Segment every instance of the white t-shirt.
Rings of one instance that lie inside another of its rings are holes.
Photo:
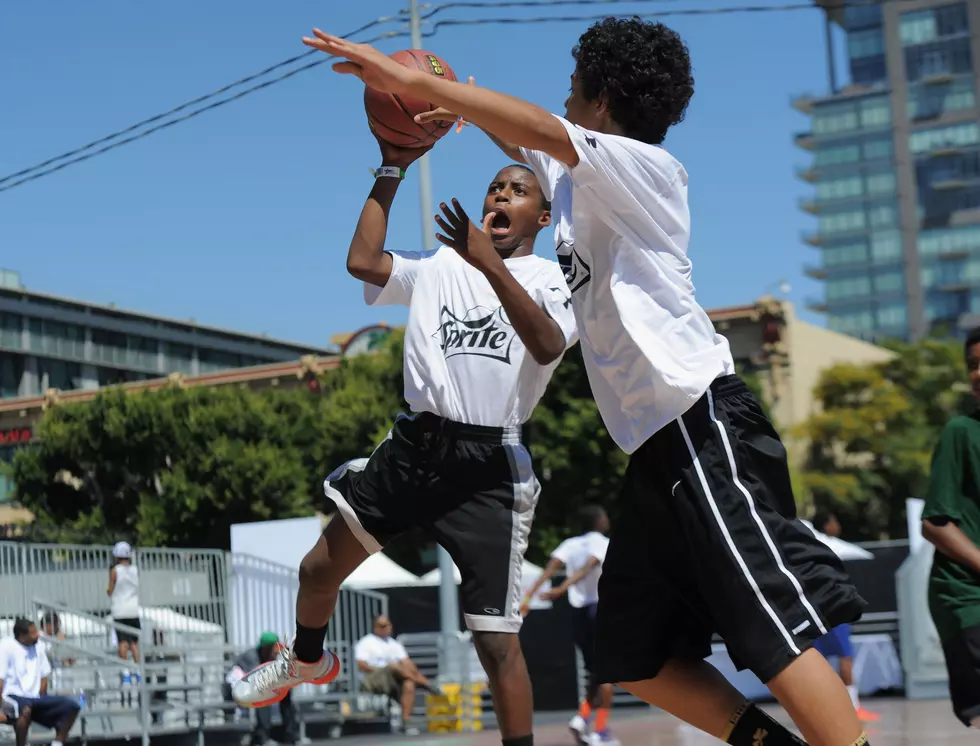
[[[365,282],[364,299],[371,305],[407,305],[410,310],[406,329],[404,363],[405,397],[413,412],[430,412],[456,422],[491,427],[519,426],[529,419],[561,357],[546,367],[540,365],[528,354],[486,277],[460,257],[452,248],[443,246],[432,252],[391,252],[393,269],[384,289]],[[554,319],[563,332],[568,349],[577,339],[574,314],[570,306],[570,294],[558,263],[533,255],[503,260],[507,268],[535,301]]]
[[[391,637],[383,638],[373,634],[368,634],[355,645],[355,657],[357,661],[362,662],[375,669],[385,668],[389,665],[407,659],[408,655],[404,647],[398,641]]]
[[[734,373],[734,365],[727,340],[716,332],[706,312],[697,304],[688,255],[690,220],[687,198],[687,173],[681,164],[662,148],[623,137],[586,131],[558,117],[568,132],[581,160],[573,169],[539,151],[521,150],[551,199],[556,251],[571,292],[584,359],[594,397],[610,435],[625,452],[632,453],[654,433],[686,412],[719,376]]]
[[[139,598],[139,576],[137,568],[131,564],[117,564],[115,568],[116,580],[113,592],[110,598],[110,609],[113,620],[117,622],[121,620],[138,619],[140,615]]]
[[[0,676],[3,682],[3,698],[7,699],[14,695],[33,699],[40,695],[41,682],[52,675],[52,668],[44,647],[39,644],[28,647],[21,644],[13,637],[0,640]]]
[[[598,602],[598,584],[609,541],[607,537],[598,532],[594,531],[563,541],[552,553],[552,557],[564,563],[567,576],[571,576],[583,568],[592,557],[600,563],[582,579],[568,588],[568,603],[574,608],[581,608]]]

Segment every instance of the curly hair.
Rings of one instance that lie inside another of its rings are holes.
[[[583,96],[590,102],[604,96],[612,118],[628,137],[652,144],[662,143],[670,127],[682,121],[693,91],[693,77],[688,50],[678,34],[661,23],[645,22],[638,18],[620,19],[610,17],[593,25],[580,38],[572,53],[576,63],[576,72]]]

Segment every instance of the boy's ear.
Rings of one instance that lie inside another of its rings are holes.
[[[549,210],[544,210],[539,217],[538,223],[541,228],[547,227],[551,225],[552,220],[551,211]]]

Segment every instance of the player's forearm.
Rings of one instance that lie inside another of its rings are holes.
[[[953,521],[938,525],[927,519],[922,521],[923,537],[935,546],[938,551],[980,575],[980,550]]]
[[[392,178],[377,178],[360,216],[349,249],[347,260],[347,270],[354,278],[383,288],[389,279],[392,267],[391,256],[384,252],[389,214],[400,180]]]
[[[496,143],[512,156],[505,146],[513,148],[522,147],[543,152],[570,166],[577,165],[579,158],[563,125],[545,109],[512,96],[478,86],[451,82],[421,72],[412,79],[409,93],[423,100],[430,101],[453,112],[490,134]]]
[[[507,269],[502,260],[497,267],[484,273],[502,305],[514,329],[535,361],[540,365],[547,365],[553,362],[563,354],[565,346],[564,334],[553,319],[537,304]]]

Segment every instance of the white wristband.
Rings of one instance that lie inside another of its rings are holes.
[[[375,178],[395,178],[401,180],[403,180],[405,176],[405,171],[400,168],[392,166],[382,166],[374,170]]]

